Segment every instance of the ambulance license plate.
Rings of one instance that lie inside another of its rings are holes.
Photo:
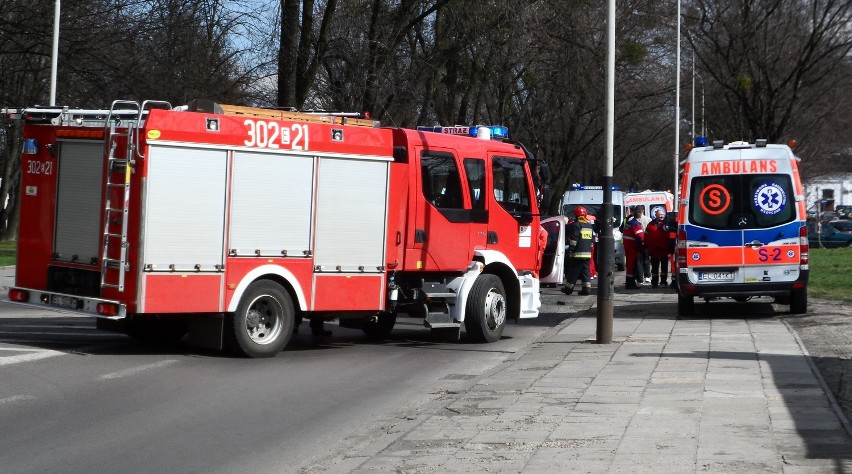
[[[734,272],[698,272],[698,281],[710,281],[719,282],[734,281]]]
[[[76,310],[82,308],[81,301],[77,298],[68,296],[58,295],[51,295],[49,303],[52,306],[68,309]]]

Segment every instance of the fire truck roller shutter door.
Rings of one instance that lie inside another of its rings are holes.
[[[149,150],[144,246],[144,260],[146,267],[153,271],[217,271],[223,265],[225,220],[227,151],[175,146],[151,146]]]
[[[229,229],[229,254],[236,256],[262,256],[275,257],[288,256],[303,257],[305,251],[311,249],[311,211],[314,177],[314,158],[308,156],[236,152],[234,157]]]
[[[57,205],[54,250],[60,261],[73,261],[75,256],[78,263],[90,264],[92,259],[98,258],[102,224],[100,220],[101,210],[103,171],[103,142],[85,142],[61,141],[58,164]]]
[[[320,157],[317,174],[316,223],[315,237],[313,310],[320,311],[344,308],[348,310],[383,310],[385,305],[385,262],[389,161],[371,160],[360,158],[342,158]]]

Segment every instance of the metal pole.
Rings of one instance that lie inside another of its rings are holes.
[[[56,89],[57,75],[58,53],[59,37],[60,15],[60,0],[55,0],[54,24],[53,33],[52,59],[51,72],[50,95],[50,106],[54,106],[56,103]]]
[[[692,143],[694,144],[696,135],[695,108],[695,54],[693,49],[692,56],[692,62],[691,73],[692,77],[691,90],[691,99],[692,97],[691,106],[691,117],[692,115],[691,124],[691,135]]]
[[[702,78],[701,83],[702,100],[701,103],[701,119],[702,121],[701,136],[707,137],[706,132],[705,109],[705,89],[704,84]]]
[[[676,86],[675,109],[675,139],[674,162],[674,176],[673,195],[676,201],[676,207],[679,211],[679,194],[678,190],[679,166],[679,158],[680,146],[679,141],[680,125],[680,48],[681,40],[680,36],[681,22],[680,12],[681,8],[681,1],[677,0],[677,17],[676,66]]]
[[[601,270],[597,296],[597,332],[596,341],[599,345],[612,343],[613,307],[614,250],[612,189],[613,181],[615,75],[615,0],[608,0],[607,35],[608,39],[607,56],[607,81],[606,104],[607,111],[606,126],[606,157],[603,184],[603,208],[601,236],[599,242],[598,261]]]

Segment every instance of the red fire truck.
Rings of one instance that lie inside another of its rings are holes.
[[[15,111],[14,117],[24,120],[20,225],[15,286],[8,293],[11,301],[95,316],[99,327],[142,337],[178,338],[252,357],[272,357],[285,347],[300,318],[339,319],[342,326],[362,328],[369,336],[387,336],[400,312],[423,318],[425,326],[457,341],[463,324],[469,338],[486,343],[500,338],[507,319],[537,317],[540,304],[538,274],[542,245],[533,175],[535,159],[520,145],[446,133],[382,127],[367,119],[230,106],[200,100],[179,108],[162,101],[116,101],[106,110],[37,107]],[[452,126],[446,132],[485,133]]]

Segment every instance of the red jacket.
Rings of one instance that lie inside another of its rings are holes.
[[[669,231],[664,222],[654,220],[649,223],[645,231],[644,241],[650,257],[657,258],[662,258],[672,253],[670,247]]]

